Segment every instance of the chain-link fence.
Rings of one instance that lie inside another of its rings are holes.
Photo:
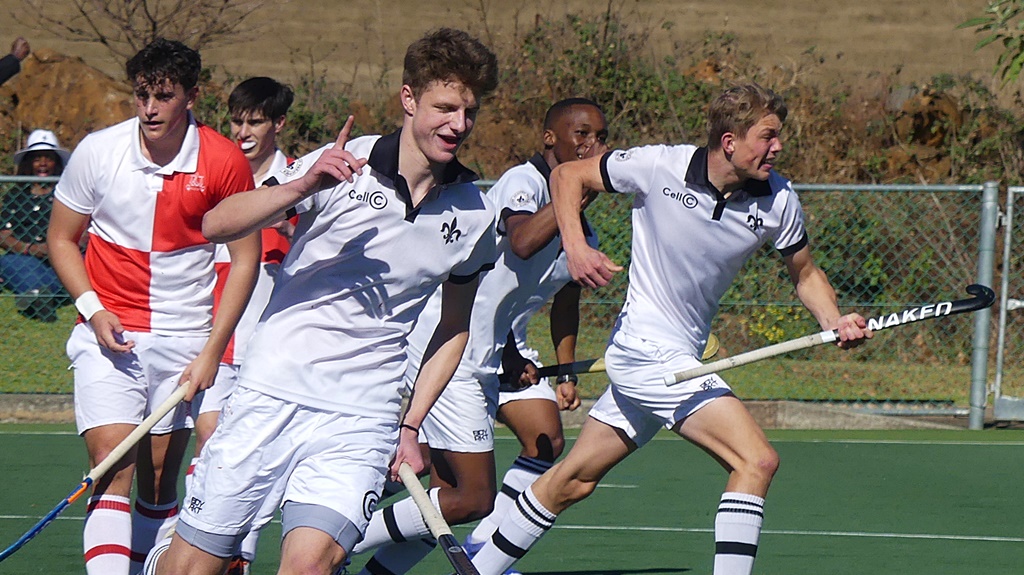
[[[1004,233],[1000,238],[1003,243],[998,252],[1002,257],[1002,265],[997,268],[999,272],[999,305],[996,365],[993,386],[995,417],[1003,419],[1024,420],[1024,371],[1021,358],[1024,354],[1024,274],[1024,201],[1024,187],[1010,187],[1007,192],[1003,219]]]
[[[58,177],[0,176],[0,334],[0,392],[70,392],[71,380],[64,351],[64,342],[76,315],[70,300],[49,263],[46,241],[46,234],[52,203],[52,188]]]
[[[842,309],[875,316],[919,304],[967,297],[963,289],[976,278],[982,186],[844,186],[798,185],[814,255],[837,289]],[[847,353],[827,345],[730,371],[725,376],[743,398],[855,402],[865,406],[890,404],[888,410],[919,404],[932,408],[961,410],[969,403],[972,317],[957,316],[881,332],[869,344]],[[3,222],[1,260],[18,262],[0,269],[3,289],[0,293],[0,392],[69,392],[72,387],[63,345],[76,315],[62,289],[38,279],[26,283],[21,268],[49,269],[38,229],[46,226],[38,220],[52,199],[35,186],[51,182],[9,177],[0,179]],[[798,302],[782,261],[774,250],[766,248],[750,260],[724,298],[713,328],[721,343],[720,358],[821,330]],[[584,292],[579,358],[599,356],[626,293],[627,273],[621,273],[605,288]],[[604,250],[619,264],[629,265],[631,196],[604,194],[587,211],[589,222],[598,230]],[[1008,315],[1003,393],[1024,396],[1021,361],[1023,311]],[[1024,299],[1020,275],[1022,257],[1018,248],[1010,267],[1010,298]],[[553,357],[543,329],[532,330],[533,344],[548,362]],[[996,355],[996,325],[992,325],[992,364]],[[1018,238],[1024,237],[1024,217],[1017,216]],[[597,379],[588,393],[596,394],[605,383]],[[26,234],[24,227],[36,226],[36,234]]]

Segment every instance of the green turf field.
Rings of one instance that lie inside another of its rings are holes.
[[[1010,575],[1024,573],[1024,500],[1021,496],[1020,475],[1024,467],[1024,431],[991,429],[986,431],[770,432],[783,463],[767,503],[763,537],[755,570],[759,574]],[[714,513],[725,475],[705,454],[680,439],[663,434],[612,472],[592,497],[564,514],[549,535],[519,564],[524,573],[560,575],[711,573]],[[0,441],[7,486],[0,495],[0,545],[7,546],[66,495],[86,470],[81,442],[68,427],[0,425]],[[0,566],[0,573],[82,573],[81,522],[85,502],[79,502],[26,546]],[[254,574],[275,573],[280,529],[275,523],[264,533]],[[442,575],[450,571],[441,552],[435,552],[413,572]],[[497,442],[499,466],[508,466],[516,452],[515,440],[502,431]],[[454,530],[460,538],[468,531],[460,526]],[[366,559],[358,556],[353,564],[357,569]]]

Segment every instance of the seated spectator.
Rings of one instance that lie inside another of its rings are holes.
[[[19,37],[13,42],[10,54],[0,58],[0,84],[2,84],[19,72],[21,67],[21,62],[30,54],[30,47],[27,41],[23,37]]]
[[[49,263],[46,236],[53,199],[52,195],[53,183],[32,182],[14,185],[4,196],[0,216],[0,246],[5,252],[0,257],[0,285],[15,293],[18,312],[27,317],[49,322],[56,321],[56,307],[66,296],[61,283]],[[68,151],[61,148],[55,135],[48,130],[35,130],[29,136],[26,147],[13,154],[18,175],[43,177],[60,175],[70,155]]]

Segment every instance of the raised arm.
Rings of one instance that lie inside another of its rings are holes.
[[[857,313],[842,315],[838,307],[836,294],[826,275],[814,262],[808,246],[806,246],[795,253],[784,258],[791,280],[795,286],[798,297],[806,308],[810,311],[823,329],[838,329],[840,336],[839,346],[846,349],[858,346],[873,336],[872,332],[866,329],[867,324],[865,319]]]
[[[551,195],[562,244],[567,256],[570,273],[575,280],[589,287],[601,287],[609,282],[614,273],[624,269],[610,260],[605,254],[592,248],[587,244],[579,214],[587,190],[598,191],[605,191],[600,168],[601,157],[594,157],[559,165],[551,173]]]
[[[287,211],[305,198],[322,190],[330,188],[342,181],[352,182],[355,175],[361,174],[367,159],[357,158],[345,149],[354,121],[353,116],[349,116],[333,147],[325,149],[303,176],[290,182],[272,187],[265,186],[246,192],[235,194],[225,199],[205,215],[202,230],[206,238],[219,244],[239,239],[265,227],[284,220]]]

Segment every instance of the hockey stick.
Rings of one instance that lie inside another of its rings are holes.
[[[991,306],[995,299],[995,293],[989,287],[977,284],[967,286],[966,291],[974,297],[948,302],[939,302],[906,309],[901,312],[884,315],[868,320],[868,330],[877,331],[920,321],[980,310]],[[782,354],[840,340],[838,330],[830,330],[772,345],[683,371],[667,375],[663,379],[664,383],[669,386],[688,380],[751,363]]]
[[[146,418],[99,463],[88,474],[78,486],[53,509],[14,543],[0,553],[0,562],[6,559],[38,534],[66,508],[80,498],[94,483],[102,477],[134,447],[152,428],[155,424],[181,402],[188,390],[187,383],[180,386],[152,413]]]
[[[606,371],[603,357],[570,363],[542,367],[537,370],[538,378],[548,377],[566,374],[599,373]],[[720,348],[719,339],[714,334],[710,334],[707,341],[701,360],[705,361],[715,356]],[[499,386],[500,391],[507,392],[519,391],[524,388],[514,386],[502,377]]]
[[[403,462],[399,468],[399,476],[415,502],[429,529],[454,569],[456,575],[480,575],[438,510],[436,509],[415,473],[407,463]]]

